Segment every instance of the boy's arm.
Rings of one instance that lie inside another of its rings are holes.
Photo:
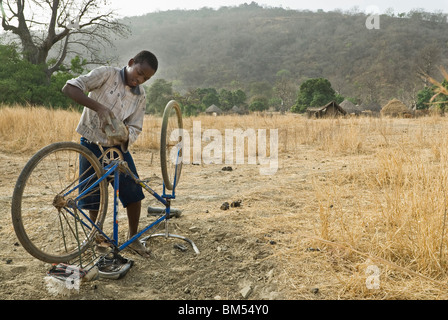
[[[129,145],[133,144],[135,142],[142,131],[143,124],[146,106],[146,96],[145,94],[140,98],[139,105],[136,111],[127,118],[124,122],[127,127],[128,127],[129,133],[129,137],[128,141]]]
[[[79,88],[70,84],[66,84],[61,91],[70,98],[79,104],[88,108],[96,112],[98,115],[100,122],[101,129],[104,131],[105,126],[112,124],[111,120],[114,116],[113,112],[106,107],[102,104],[96,101],[85,95],[83,91]]]

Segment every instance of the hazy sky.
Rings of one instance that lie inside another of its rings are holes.
[[[408,12],[413,9],[421,8],[427,11],[432,12],[441,11],[448,14],[448,0],[350,0],[342,1],[320,0],[305,1],[301,0],[260,0],[256,1],[259,5],[266,6],[279,7],[302,10],[313,10],[322,9],[325,11],[330,11],[336,9],[349,10],[356,6],[362,11],[366,11],[367,8],[375,7],[379,9],[381,13],[389,8],[393,8],[395,13]],[[210,0],[206,1],[198,0],[165,0],[159,1],[137,0],[111,0],[112,7],[121,15],[128,16],[142,15],[149,12],[170,10],[177,9],[199,9],[203,7],[210,7],[216,9],[223,6],[237,6],[244,3],[249,3],[253,0]]]

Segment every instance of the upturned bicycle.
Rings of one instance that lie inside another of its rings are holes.
[[[120,252],[136,241],[146,242],[150,237],[161,236],[176,238],[184,240],[191,244],[195,252],[200,253],[194,242],[185,237],[169,233],[167,221],[179,212],[171,206],[181,174],[182,164],[183,127],[181,110],[177,102],[172,99],[165,108],[162,120],[160,146],[160,161],[163,184],[163,189],[161,195],[148,186],[148,180],[143,180],[133,174],[123,159],[121,151],[117,148],[104,148],[100,159],[84,146],[73,142],[60,142],[51,144],[38,151],[26,164],[17,180],[14,190],[11,209],[13,226],[18,239],[26,251],[39,260],[50,263],[76,263],[83,268],[92,267],[104,262],[107,257],[115,263],[121,259]],[[120,242],[118,231],[118,191],[120,173],[127,174],[163,206],[159,208],[147,208],[160,214],[155,219],[127,241]],[[109,185],[113,185],[113,231],[106,232],[103,228],[108,209]],[[94,194],[97,199],[98,213],[95,222],[90,218],[88,210],[82,206],[82,200]],[[165,232],[143,236],[163,222],[165,223]],[[81,157],[88,161],[90,168],[81,172],[79,165]]]

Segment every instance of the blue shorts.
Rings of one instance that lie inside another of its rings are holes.
[[[120,201],[125,208],[130,204],[143,200],[145,197],[142,190],[142,187],[136,183],[130,175],[124,173],[120,173],[119,178],[119,197]],[[78,204],[82,209],[91,210],[99,210],[99,192],[90,195],[80,200]],[[95,156],[99,158],[102,154],[100,148],[94,143],[89,142],[88,140],[82,137],[81,140],[81,145],[86,147],[95,154]],[[130,170],[138,177],[138,174],[132,156],[130,152],[123,153],[124,162],[126,161]],[[79,166],[80,168],[80,174],[89,168],[90,166],[89,162],[83,157],[81,157]],[[93,169],[90,169],[91,173],[84,176],[88,176],[94,173]],[[120,150],[120,146],[114,146]]]

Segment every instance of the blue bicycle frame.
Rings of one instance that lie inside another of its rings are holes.
[[[165,220],[169,219],[170,215],[171,200],[175,198],[175,188],[177,180],[177,169],[174,178],[173,188],[171,194],[167,194],[166,191],[165,184],[163,184],[163,193],[161,196],[129,170],[126,162],[121,160],[113,160],[110,164],[104,167],[105,173],[91,185],[79,194],[74,200],[71,206],[72,209],[78,211],[90,222],[91,226],[89,226],[80,219],[77,220],[89,229],[95,228],[106,238],[108,242],[114,245],[118,252],[121,251],[128,246],[147,231]],[[118,239],[118,222],[117,218],[118,214],[119,188],[119,172],[124,169],[127,174],[131,175],[136,183],[140,185],[155,198],[165,206],[165,214],[144,228],[142,230],[119,246]],[[113,183],[114,188],[113,211],[113,231],[112,240],[108,235],[104,233],[102,229],[95,224],[85,212],[75,204],[83,197],[89,193],[103,181],[113,175],[114,178]],[[93,178],[96,174],[93,174],[82,181],[63,195],[65,196],[76,190],[78,190],[79,186]],[[198,253],[197,249],[191,241],[183,237],[172,235],[190,242]],[[66,208],[69,214],[76,218],[76,213],[71,212]]]

